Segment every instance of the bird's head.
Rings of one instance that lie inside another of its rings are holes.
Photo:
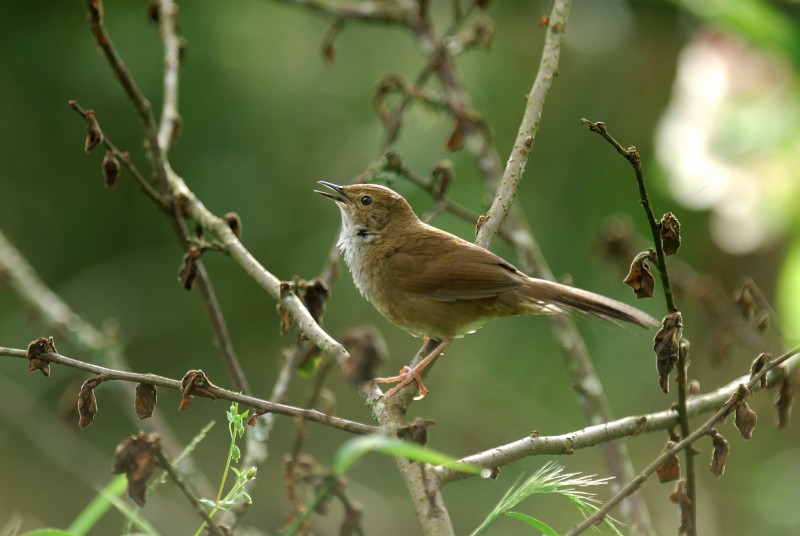
[[[314,191],[336,202],[342,214],[343,230],[350,234],[354,234],[364,237],[381,234],[387,227],[398,226],[405,229],[419,221],[408,203],[401,195],[386,187],[373,184],[357,184],[342,186],[325,181],[318,182],[332,191]]]

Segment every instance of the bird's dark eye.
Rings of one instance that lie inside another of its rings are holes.
[[[373,200],[371,196],[366,195],[362,197],[360,201],[363,206],[368,206],[372,204]]]

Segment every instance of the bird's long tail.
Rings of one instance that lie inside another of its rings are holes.
[[[619,320],[636,324],[643,327],[649,328],[661,325],[658,321],[649,315],[631,306],[613,299],[591,292],[554,282],[534,278],[530,278],[522,291],[533,303],[534,307],[541,307],[541,312],[556,312],[562,308],[588,313],[610,321]],[[552,306],[556,306],[554,311]]]

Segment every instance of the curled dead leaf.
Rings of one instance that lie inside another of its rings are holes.
[[[664,214],[659,224],[659,229],[663,250],[665,255],[673,255],[677,252],[681,245],[680,226],[679,220],[670,212]]]
[[[717,477],[721,477],[724,474],[727,457],[730,451],[730,446],[728,442],[716,429],[713,429],[708,432],[712,439],[713,450],[710,468],[711,472]]]
[[[631,288],[634,292],[637,299],[650,298],[653,296],[655,287],[655,280],[646,261],[650,260],[651,262],[655,260],[655,251],[651,249],[647,251],[639,253],[634,259],[630,266],[629,272],[623,281],[623,283]]]
[[[26,358],[29,365],[28,371],[32,372],[36,370],[40,370],[44,376],[49,376],[50,372],[49,361],[45,358],[49,354],[56,354],[57,351],[54,345],[54,341],[53,337],[46,338],[41,337],[29,343],[26,353]]]
[[[676,311],[665,316],[662,322],[662,327],[656,335],[654,339],[654,350],[657,356],[657,369],[659,376],[659,383],[663,392],[668,394],[669,390],[669,385],[668,378],[678,359],[680,348],[680,344],[683,337],[682,328],[683,328],[681,312]]]

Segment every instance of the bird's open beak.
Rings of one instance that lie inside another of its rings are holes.
[[[348,196],[346,195],[342,186],[330,182],[324,181],[318,181],[318,184],[322,185],[332,190],[333,190],[334,194],[326,191],[314,190],[317,193],[328,198],[341,203],[348,204],[352,202]]]

